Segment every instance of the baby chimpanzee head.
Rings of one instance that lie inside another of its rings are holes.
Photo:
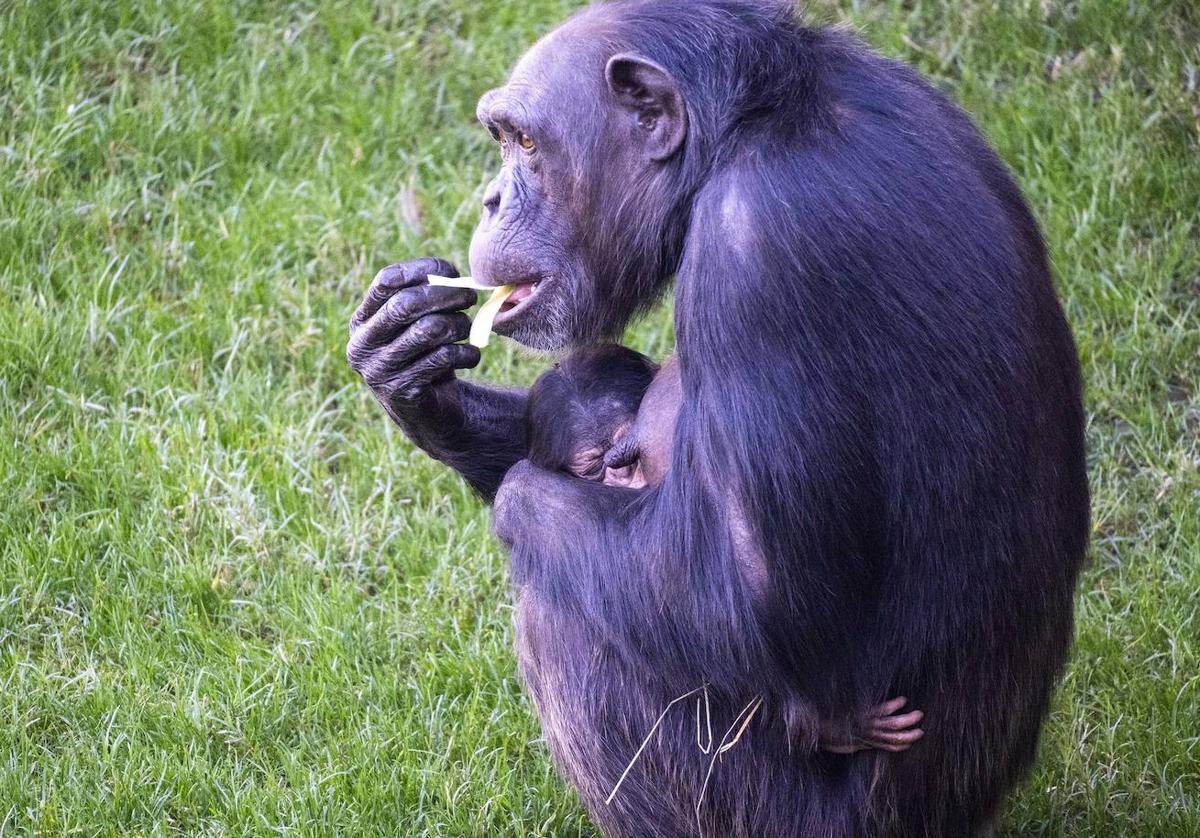
[[[606,345],[579,350],[542,375],[531,389],[527,411],[527,431],[529,442],[529,459],[539,467],[567,472],[581,478],[602,481],[605,475],[605,455],[616,439],[634,421],[643,396],[658,369],[651,361],[638,353],[620,346]]]

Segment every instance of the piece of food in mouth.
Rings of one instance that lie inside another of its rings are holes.
[[[462,277],[454,278],[430,274],[426,277],[430,285],[445,287],[459,288],[463,288],[481,291],[489,291],[493,290],[498,286],[482,284],[471,277]]]
[[[472,323],[468,340],[470,344],[482,349],[488,345],[494,320],[504,303],[517,287],[513,285],[493,286],[481,284],[469,277],[453,278],[431,275],[427,277],[430,285],[491,291],[491,296],[478,311]]]

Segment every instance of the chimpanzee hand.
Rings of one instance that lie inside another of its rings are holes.
[[[463,310],[475,302],[474,290],[429,286],[428,274],[459,276],[453,265],[440,259],[425,258],[387,266],[376,276],[351,321],[347,356],[350,366],[360,374],[394,422],[425,452],[455,469],[485,499],[491,499],[509,467],[527,454],[525,422],[527,394],[522,390],[505,390],[456,379],[455,370],[474,367],[481,360],[478,348],[457,342],[469,336],[470,320]]]
[[[818,742],[823,750],[840,754],[849,754],[864,750],[876,749],[894,753],[905,751],[925,734],[923,729],[917,727],[924,715],[922,711],[916,710],[900,713],[907,703],[907,698],[897,697],[857,715],[851,721],[850,729],[829,723],[823,724]]]
[[[455,342],[467,338],[471,320],[462,310],[475,303],[474,290],[429,286],[427,274],[459,276],[453,265],[440,259],[424,258],[387,266],[376,275],[351,321],[347,356],[350,366],[359,373],[377,398],[404,429],[422,412],[437,411],[438,389],[446,399],[454,399],[453,389],[443,386],[455,382],[455,369],[475,367],[481,357],[478,348]]]

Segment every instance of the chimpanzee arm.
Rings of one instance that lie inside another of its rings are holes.
[[[796,747],[807,746],[844,754],[871,749],[900,753],[922,738],[922,713],[901,696],[870,707],[838,680],[839,663],[827,660],[802,681],[791,667],[795,659],[779,644],[779,631],[797,627],[820,631],[779,611],[781,603],[764,574],[746,567],[762,557],[748,556],[736,533],[742,525],[729,522],[732,507],[714,508],[697,495],[688,500],[706,526],[694,532],[701,540],[688,543],[688,522],[670,519],[669,532],[655,532],[671,502],[670,488],[628,489],[583,480],[522,461],[508,471],[497,497],[493,524],[498,535],[510,548],[513,580],[525,603],[537,602],[541,613],[555,613],[559,625],[587,626],[581,636],[600,639],[592,654],[617,655],[628,665],[677,685],[706,685],[730,696],[774,692]],[[820,634],[789,639],[805,648],[822,643]],[[836,639],[823,648],[837,650]],[[823,584],[825,596],[835,592]]]
[[[392,419],[414,443],[436,459],[457,470],[484,499],[492,499],[507,469],[526,454],[527,444],[524,419],[526,392],[500,389],[459,381],[454,370],[474,367],[479,360],[479,349],[459,342],[469,333],[470,320],[462,310],[475,302],[472,290],[429,286],[427,274],[458,276],[455,267],[439,259],[421,259],[389,266],[376,276],[351,321],[347,357],[352,368],[359,372]]]
[[[527,445],[524,420],[525,391],[501,389],[452,379],[434,385],[416,402],[394,399],[385,404],[389,414],[413,442],[433,457],[457,471],[483,499],[491,502],[508,468],[526,455]]]
[[[611,641],[617,653],[639,657],[638,664],[680,682],[735,684],[747,690],[770,674],[761,665],[764,658],[745,583],[737,571],[727,530],[720,523],[721,512],[697,497],[696,513],[710,522],[699,534],[669,524],[663,514],[679,499],[662,494],[662,488],[636,489],[614,487],[539,468],[524,460],[509,470],[497,495],[493,524],[496,534],[510,548],[513,580],[518,589],[531,586],[540,601],[582,620]]]
[[[757,291],[717,283],[708,269],[688,274],[676,306],[687,315],[678,328],[683,385],[682,407],[676,423],[671,468],[661,486],[645,492],[593,484],[519,464],[508,475],[499,495],[495,523],[498,535],[511,546],[514,581],[614,638],[611,647],[685,683],[782,684],[826,714],[860,700],[855,668],[865,651],[858,645],[871,618],[883,575],[878,476],[870,469],[871,404],[854,392],[832,386],[823,367],[809,363],[824,347],[805,329],[785,340],[783,333],[796,327],[786,316],[762,315],[757,324],[773,346],[802,343],[795,353],[763,354],[759,341],[731,340],[724,321],[705,315],[720,306],[695,294],[714,288],[749,311],[742,298]],[[768,272],[727,259],[725,276],[762,276]]]

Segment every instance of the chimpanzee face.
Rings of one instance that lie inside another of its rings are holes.
[[[617,333],[637,309],[651,301],[667,280],[662,264],[663,219],[676,200],[664,191],[660,176],[683,141],[687,126],[682,101],[672,81],[660,67],[631,55],[613,55],[584,24],[568,24],[537,43],[518,64],[506,85],[485,94],[478,103],[477,116],[501,147],[501,169],[485,190],[483,213],[470,247],[471,273],[483,283],[517,286],[494,322],[495,330],[533,348],[549,350],[590,342]]]

